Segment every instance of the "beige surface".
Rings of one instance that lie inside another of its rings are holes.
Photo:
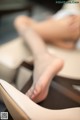
[[[6,104],[7,107],[14,119],[17,120],[17,119],[20,120],[45,120],[43,119],[48,120],[80,120],[80,107],[78,108],[63,109],[61,110],[52,110],[41,107],[40,106],[36,104],[32,101],[25,95],[23,94],[12,86],[6,82],[2,80],[0,80],[0,91],[5,104]]]
[[[12,101],[14,100],[8,95],[10,94],[7,94],[7,93],[3,86],[1,84],[0,88],[1,96],[4,102],[10,113],[14,120],[30,120],[28,117],[23,111],[15,102],[16,101]]]
[[[15,69],[16,68],[20,65],[23,60],[25,60],[25,61],[29,59],[28,57],[27,59],[27,55],[29,58],[31,54],[30,55],[30,51],[28,48],[28,51],[22,39],[20,38],[18,38],[13,40],[12,41],[5,44],[0,47],[0,64],[5,64],[5,65],[10,67],[11,68]]]
[[[60,75],[60,76],[69,78],[73,79],[80,80],[80,50],[68,50],[60,49],[56,47],[50,46],[48,46],[48,49],[51,54],[54,54],[59,57],[63,59],[64,61],[64,66],[62,70],[60,71],[58,75]]]
[[[12,82],[12,80],[14,77],[16,73],[16,71],[20,64],[24,61],[28,61],[28,59],[31,61],[30,51],[26,49],[26,47],[21,38],[16,38],[18,39],[12,40],[12,41],[5,44],[0,47],[0,78],[7,80],[8,82]]]

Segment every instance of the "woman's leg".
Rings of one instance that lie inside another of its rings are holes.
[[[60,71],[63,66],[63,60],[60,60],[62,59],[56,57],[55,55],[53,56],[48,53],[45,43],[43,41],[39,36],[32,28],[28,27],[26,23],[21,24],[21,22],[16,19],[15,22],[15,26],[19,34],[23,37],[26,44],[28,44],[33,54],[34,58],[34,64],[33,79],[33,84],[32,86],[27,93],[27,94],[30,98],[36,102],[39,102],[45,99],[48,93],[49,88],[52,78]]]
[[[45,42],[53,43],[54,45],[64,48],[73,48],[75,47],[75,43],[76,43],[80,35],[80,30],[79,25],[80,27],[80,23],[79,19],[80,20],[78,16],[68,16],[59,20],[53,19],[53,18],[40,22],[35,21],[29,18],[30,17],[21,16],[17,18],[20,23],[21,21],[21,24],[25,24],[24,23],[32,28],[42,37]]]

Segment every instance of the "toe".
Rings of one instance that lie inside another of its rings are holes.
[[[34,88],[31,98],[31,99],[35,99],[41,92],[41,86],[37,84]]]
[[[27,96],[31,98],[32,95],[34,90],[33,85],[28,91],[26,94]]]
[[[33,93],[31,97],[31,99],[35,99],[35,98],[37,95],[38,94],[36,90],[34,89]]]

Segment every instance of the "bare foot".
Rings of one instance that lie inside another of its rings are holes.
[[[27,44],[29,45],[32,51],[34,51],[33,53],[35,57],[34,58],[34,64],[33,79],[33,84],[32,86],[26,94],[34,101],[37,102],[39,102],[45,99],[48,93],[49,87],[53,77],[57,74],[62,67],[63,65],[63,60],[60,59],[55,56],[52,56],[48,53],[44,43],[35,32],[29,29],[28,28],[26,24],[25,23],[21,24],[17,21],[15,23],[16,28],[21,36],[26,39]],[[37,52],[37,53],[35,52],[36,50]],[[31,36],[33,37],[30,37]]]
[[[60,71],[63,66],[63,60],[60,59],[54,56],[52,56],[48,54],[44,53],[46,54],[40,55],[39,55],[35,61],[34,65],[33,78],[33,84],[32,86],[26,94],[34,101],[37,102],[39,102],[45,99],[47,96],[49,89],[50,84],[54,76]]]

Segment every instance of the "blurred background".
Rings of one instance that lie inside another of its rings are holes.
[[[62,3],[60,4],[56,4],[56,1],[58,0],[0,0],[0,44],[2,44],[17,37],[18,36],[14,28],[13,23],[14,20],[16,16],[21,15],[27,15],[33,17],[33,18],[38,20],[42,20],[56,12],[61,8],[63,4]]]

